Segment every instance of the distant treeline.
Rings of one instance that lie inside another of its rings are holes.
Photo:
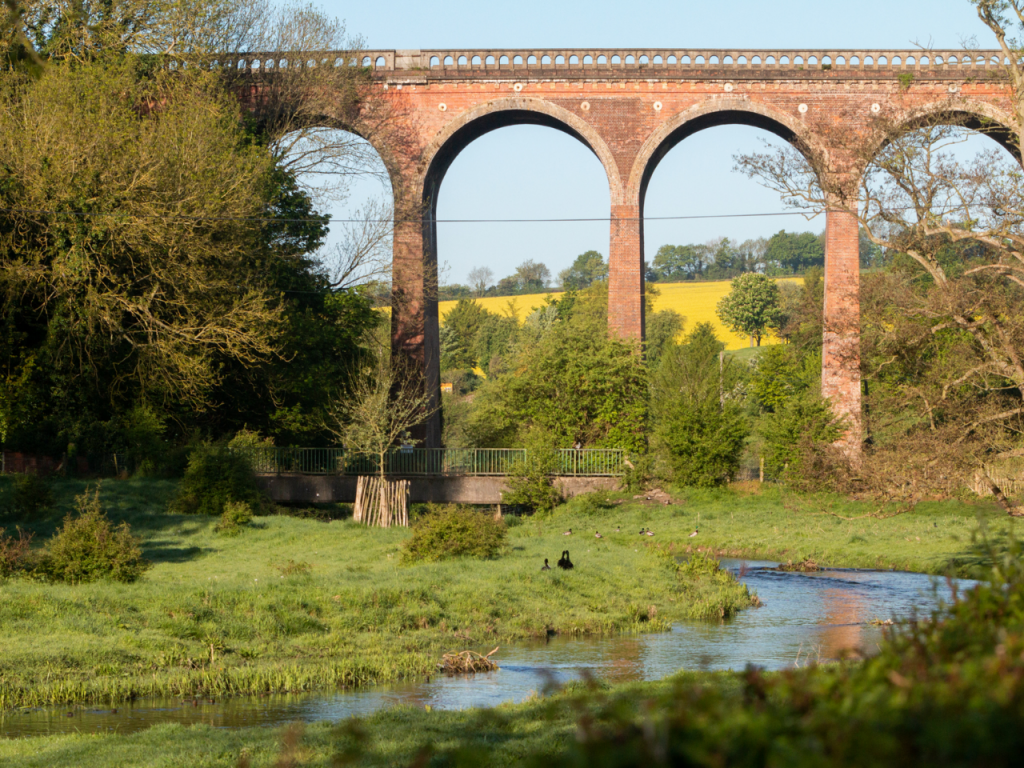
[[[825,256],[825,233],[795,233],[782,230],[769,238],[762,237],[737,243],[724,236],[701,244],[675,245],[666,244],[659,248],[652,263],[645,263],[645,279],[650,282],[677,282],[697,280],[727,280],[747,272],[758,272],[773,276],[799,275],[814,267],[823,267]],[[439,300],[450,300],[487,296],[510,296],[540,293],[551,290],[579,290],[607,277],[607,262],[598,251],[588,251],[578,256],[570,268],[559,273],[557,282],[553,282],[547,265],[527,259],[512,274],[495,281],[493,270],[480,266],[470,272],[468,284],[443,285],[439,290]],[[862,233],[860,239],[861,268],[882,267],[885,254]]]

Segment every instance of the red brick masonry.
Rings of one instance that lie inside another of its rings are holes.
[[[798,51],[565,49],[553,50],[371,51],[362,55],[401,127],[402,141],[373,142],[390,169],[399,220],[394,245],[393,279],[399,295],[392,318],[393,348],[413,359],[424,373],[428,392],[439,392],[437,298],[435,196],[455,156],[480,135],[503,126],[527,123],[551,126],[577,138],[593,151],[606,170],[611,200],[609,244],[609,331],[622,338],[641,339],[644,333],[642,214],[646,187],[659,161],[673,146],[698,131],[725,123],[757,126],[830,158],[830,171],[856,179],[856,163],[848,159],[850,138],[872,135],[872,122],[884,116],[911,124],[922,115],[955,113],[1009,127],[1009,91],[995,51]],[[850,425],[845,442],[855,452],[860,444],[860,421],[858,228],[853,215],[839,210],[828,213],[823,390]],[[278,67],[285,54],[249,55],[233,65],[244,73],[265,73],[268,58]],[[424,434],[428,446],[440,445],[440,419],[435,417]],[[341,62],[333,53],[317,58],[326,67]]]

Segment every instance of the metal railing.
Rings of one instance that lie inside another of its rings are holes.
[[[402,476],[501,476],[510,474],[516,462],[525,462],[529,453],[524,449],[445,449],[397,448],[388,452],[384,458],[386,474]],[[350,454],[339,448],[257,447],[237,449],[246,456],[257,474],[346,475],[375,474],[379,472],[379,457],[365,454]],[[558,452],[556,468],[551,474],[559,476],[618,476],[623,474],[626,457],[625,451],[618,449],[562,449]]]

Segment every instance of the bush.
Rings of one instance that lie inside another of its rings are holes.
[[[9,576],[22,569],[26,556],[28,555],[32,534],[28,534],[17,528],[17,538],[4,535],[4,529],[0,528],[0,578]]]
[[[15,477],[12,484],[12,494],[11,505],[8,511],[11,514],[23,517],[31,517],[53,505],[54,499],[48,482],[36,474],[20,474]]]
[[[463,506],[453,505],[438,506],[429,504],[427,513],[418,520],[413,529],[413,536],[404,543],[403,559],[410,561],[434,561],[463,556],[490,558],[497,556],[505,546],[507,529],[503,521],[495,520],[492,515]]]
[[[250,506],[245,502],[228,501],[225,505],[220,521],[215,529],[221,533],[227,535],[238,535],[252,520],[253,515]]]
[[[553,485],[552,476],[559,468],[559,455],[549,435],[535,428],[528,433],[525,441],[527,452],[526,459],[514,462],[507,479],[508,490],[502,496],[502,504],[515,507],[521,507],[530,511],[549,512],[564,501],[560,491]]]
[[[842,424],[838,423],[828,401],[821,399],[815,392],[808,392],[790,399],[763,420],[760,431],[764,441],[765,469],[770,477],[777,478],[787,475],[788,480],[801,479],[803,472],[818,464],[816,455],[813,449],[815,445],[828,446],[842,435]]]
[[[100,501],[100,490],[98,486],[91,495],[88,490],[75,499],[78,516],[67,515],[62,526],[48,543],[40,568],[43,573],[54,580],[72,583],[84,583],[106,578],[126,583],[137,581],[148,565],[142,556],[139,539],[132,534],[126,521],[114,527],[106,516]]]
[[[244,502],[253,510],[262,510],[269,506],[269,501],[258,487],[250,464],[245,455],[223,446],[199,444],[189,457],[188,466],[177,494],[170,504],[170,512],[222,516],[228,502]]]

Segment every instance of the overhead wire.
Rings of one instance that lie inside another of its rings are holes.
[[[392,220],[395,224],[432,222],[438,224],[496,224],[519,223],[586,223],[618,221],[666,221],[753,218],[792,216],[815,217],[822,212],[798,211],[725,214],[701,214],[669,216],[534,218],[490,219],[453,219],[405,218]],[[175,221],[234,221],[256,223],[312,223],[323,222],[323,217],[286,218],[267,216],[190,216],[184,215],[110,212],[68,211],[16,208],[0,208],[0,213],[58,217],[91,218],[124,216]],[[330,223],[355,224],[369,224],[382,223],[382,219],[347,219],[329,218]]]

